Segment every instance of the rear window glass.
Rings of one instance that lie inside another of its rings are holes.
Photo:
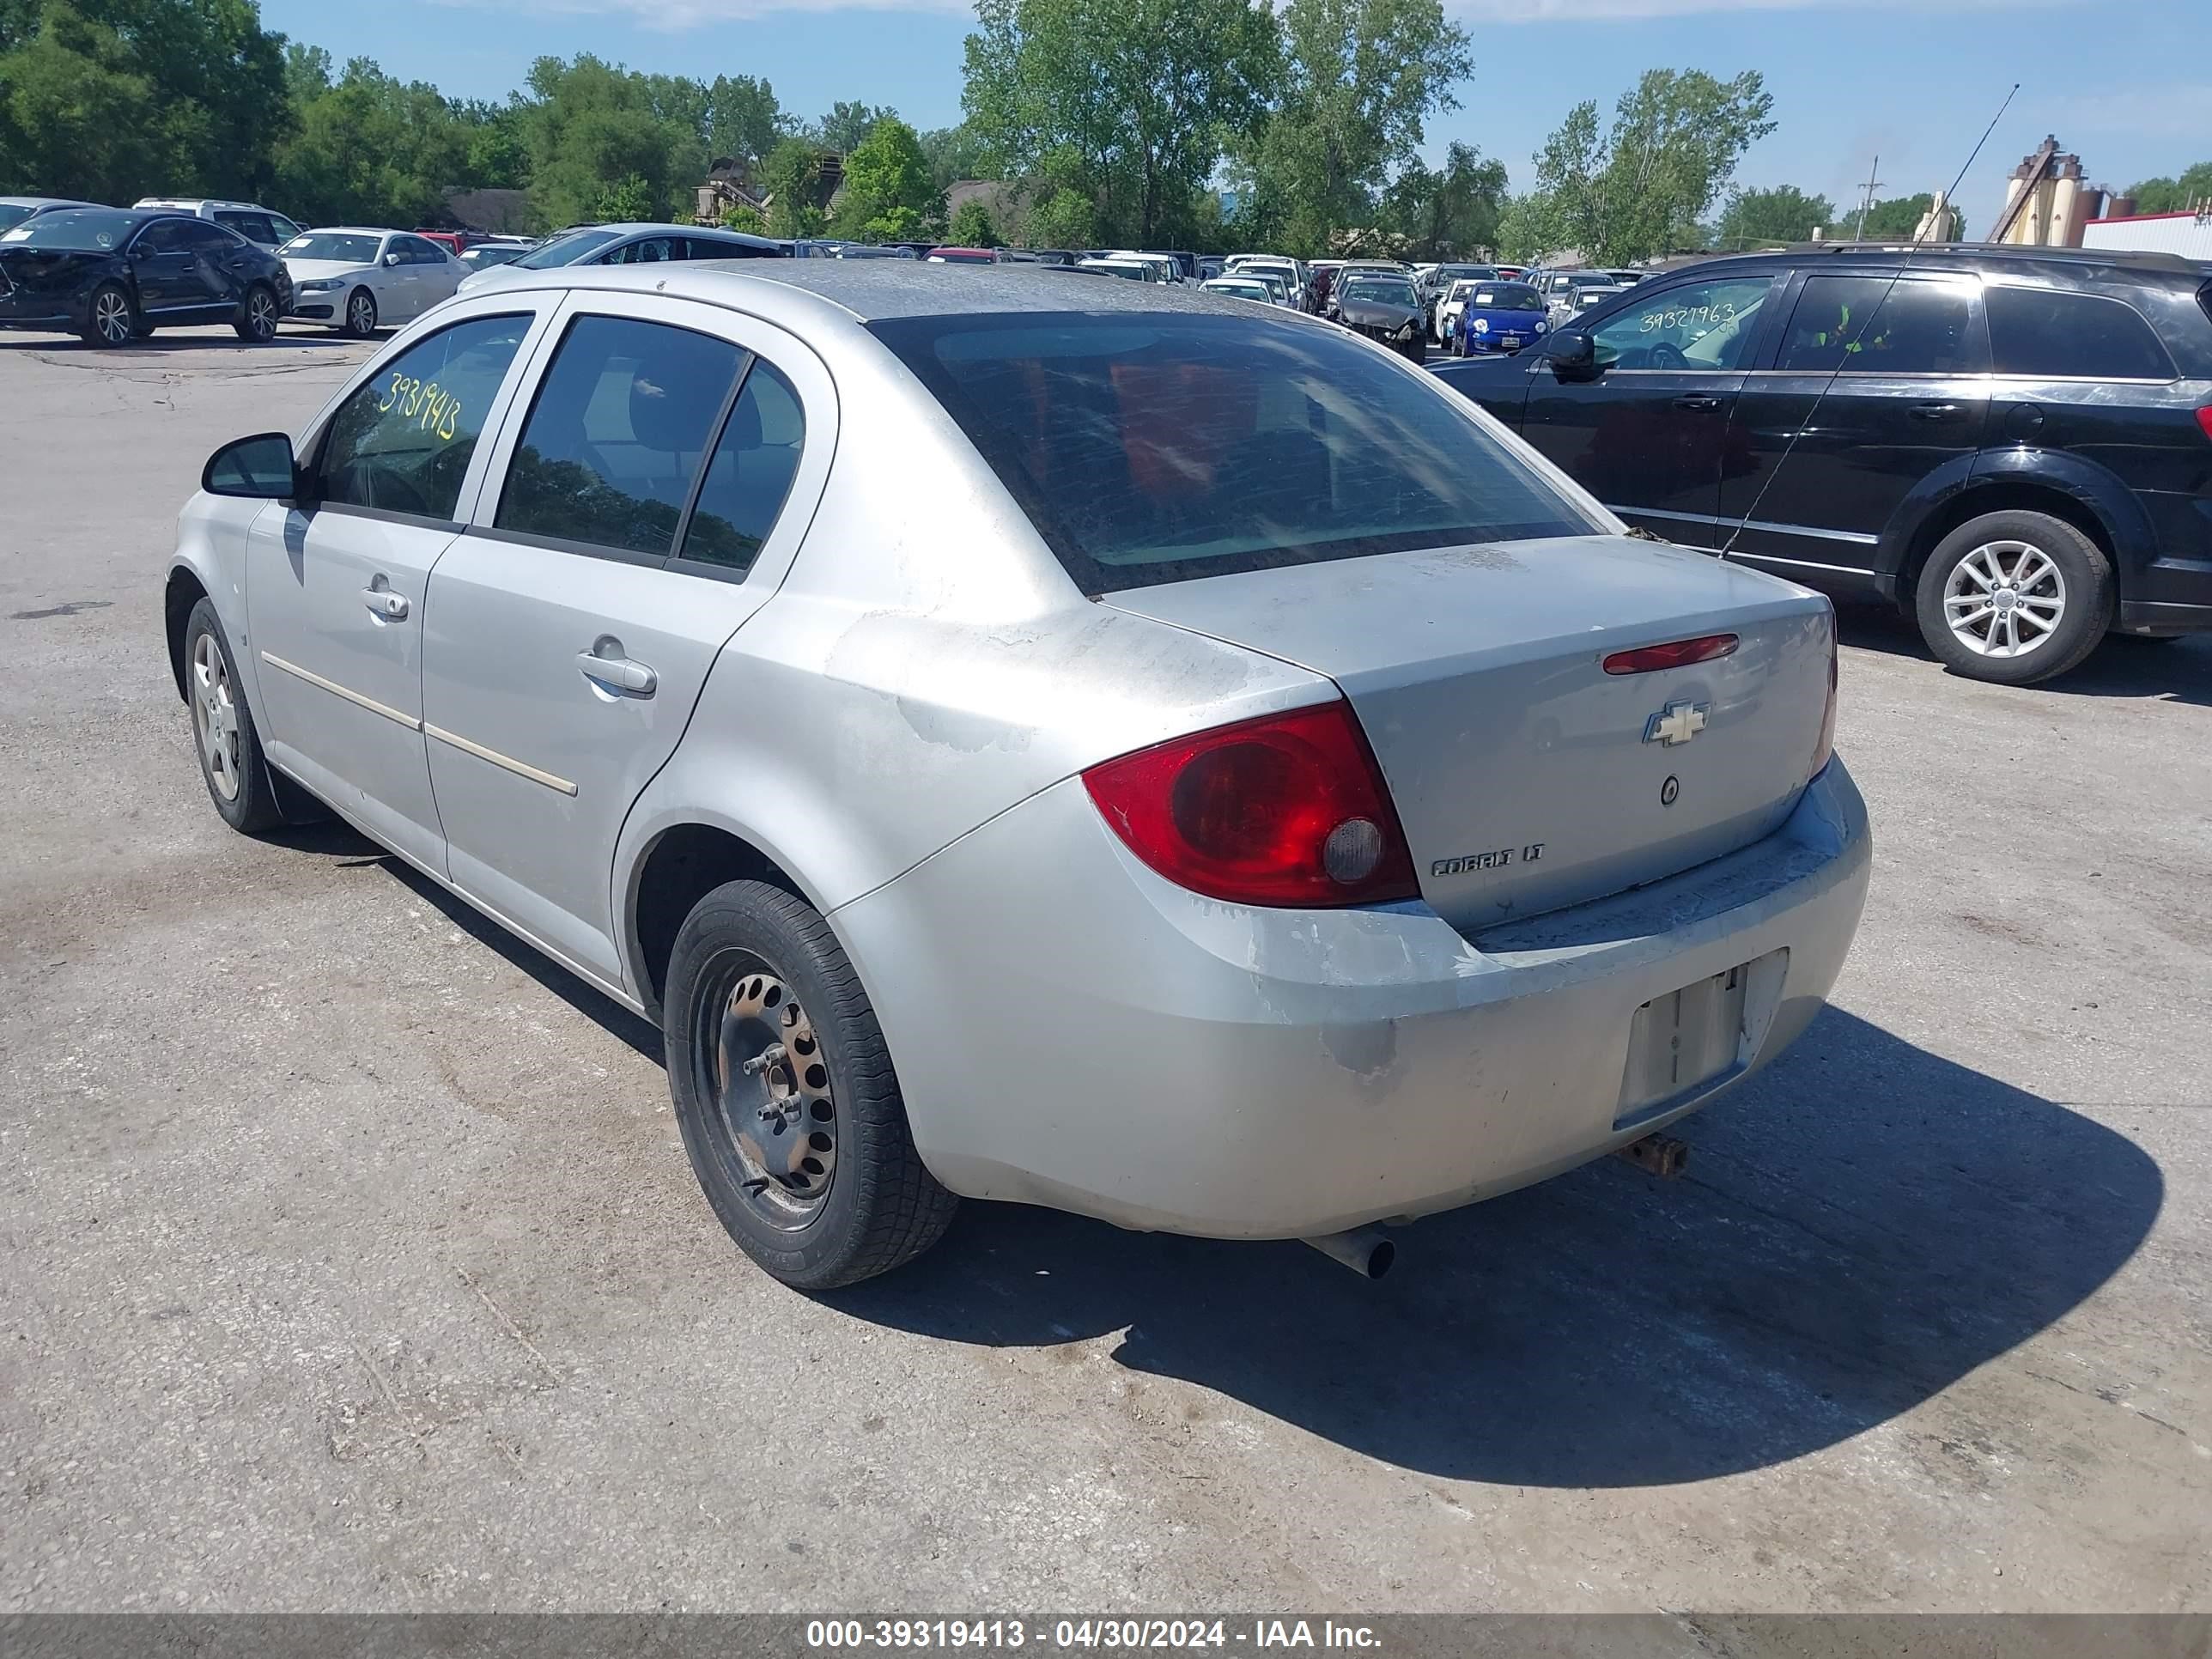
[[[2177,373],[2165,349],[2141,314],[2119,300],[2084,293],[1991,285],[1984,294],[1995,370],[2002,374],[2170,380]]]
[[[1085,592],[1096,593],[1237,572],[1459,544],[1593,533],[1598,527],[1461,410],[1450,392],[1347,333],[1254,316],[1032,314],[885,319],[869,325],[946,407]]]

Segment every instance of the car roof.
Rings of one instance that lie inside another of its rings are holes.
[[[0,195],[0,205],[37,207],[66,206],[70,207],[96,207],[101,204],[70,198],[64,198],[34,195]]]
[[[379,228],[362,226],[334,225],[314,227],[302,234],[329,234],[378,236],[399,234],[421,235],[425,233],[395,230],[390,228]]]
[[[1858,258],[1888,267],[1899,262],[1899,256],[1909,256],[1913,265],[1942,270],[2039,269],[2045,274],[2096,275],[2106,272],[2176,276],[2200,283],[2209,273],[2205,265],[2174,253],[1988,243],[1923,243],[1864,241],[1812,244],[1801,248],[1713,257],[1692,260],[1646,276],[1719,267],[1733,270],[1798,270]]]
[[[1061,313],[1182,313],[1248,317],[1245,303],[1204,292],[1199,285],[1074,283],[1071,267],[1017,263],[952,272],[923,261],[742,260],[670,262],[648,265],[554,267],[525,273],[528,279],[506,293],[536,288],[576,288],[656,292],[736,307],[804,311],[863,323],[916,317]]]

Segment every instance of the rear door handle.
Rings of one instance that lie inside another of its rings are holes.
[[[1924,402],[1913,404],[1911,410],[1913,418],[1924,421],[1941,422],[1953,419],[1960,413],[1960,405],[1955,403],[1940,402]]]
[[[640,697],[651,697],[657,690],[657,672],[651,667],[625,657],[604,657],[589,651],[577,653],[576,664],[586,678],[610,690]]]
[[[386,620],[396,621],[405,618],[410,612],[410,602],[404,596],[382,587],[372,587],[361,590],[361,599],[372,613]]]
[[[1688,411],[1708,412],[1716,411],[1723,406],[1723,399],[1715,395],[1692,393],[1677,397],[1674,400],[1674,407]]]

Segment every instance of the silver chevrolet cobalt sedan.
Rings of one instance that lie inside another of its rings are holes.
[[[1870,850],[1862,798],[1832,750],[1836,643],[1825,599],[1706,556],[1644,542],[1468,403],[1389,352],[1317,319],[1052,270],[810,261],[543,270],[441,307],[392,340],[299,434],[245,437],[216,452],[183,516],[166,594],[171,659],[216,810],[242,832],[331,811],[665,1032],[670,1087],[691,1164],[724,1226],[770,1274],[817,1290],[889,1270],[939,1237],[960,1195],[1052,1205],[1137,1229],[1322,1241],[1514,1189],[1644,1137],[1735,1085],[1798,1036],[1836,980],[1862,909]]]

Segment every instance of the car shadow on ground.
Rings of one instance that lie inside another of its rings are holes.
[[[2166,641],[2153,641],[2122,635],[2111,636],[2076,670],[2054,679],[2021,689],[2022,695],[2053,695],[2157,700],[2212,707],[2212,635],[2202,635]],[[1868,605],[1838,605],[1839,639],[1847,645],[1935,662],[1915,623],[1891,606]]]
[[[1662,1182],[1610,1158],[1538,1187],[1399,1229],[1396,1267],[1372,1284],[1297,1243],[1232,1243],[1133,1232],[1029,1206],[969,1202],[938,1248],[897,1273],[821,1298],[854,1318],[979,1347],[1057,1347],[1110,1337],[1115,1364],[1198,1385],[1357,1452],[1437,1477],[1522,1486],[1626,1487],[1705,1480],[1782,1462],[1832,1445],[1906,1412],[2058,1321],[2104,1285],[2142,1244],[2164,1202],[2160,1168],[2134,1141],[2087,1117],[1936,1054],[1832,1006],[1787,1055],[1734,1096],[1678,1127],[1694,1150],[1686,1175]],[[659,1032],[346,828],[327,825],[282,833],[290,845],[340,860],[378,863],[453,923],[649,1059],[663,1060]]]
[[[1392,1276],[1371,1285],[1298,1243],[1240,1244],[1142,1235],[1025,1206],[968,1205],[944,1244],[905,1270],[826,1298],[858,1318],[979,1346],[1047,1346],[1119,1334],[1115,1364],[1200,1385],[1353,1450],[1438,1477],[1523,1486],[1620,1487],[1697,1480],[1774,1464],[1832,1445],[1905,1412],[2057,1321],[2105,1283],[2142,1243],[2163,1201],[2160,1170],[2132,1141],[2077,1114],[1938,1057],[1832,1008],[1787,1057],[1741,1094],[1682,1126],[1694,1149],[1687,1174],[1666,1182],[1608,1158],[1547,1184],[1402,1229]]]

